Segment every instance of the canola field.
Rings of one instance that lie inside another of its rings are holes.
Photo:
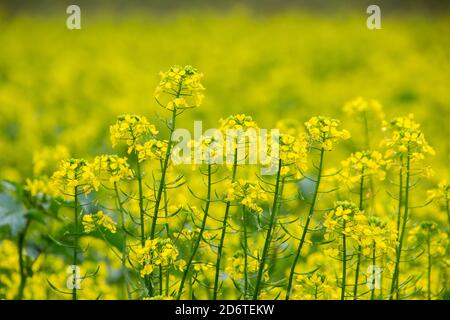
[[[185,12],[162,15],[128,14],[124,16],[85,15],[81,30],[67,30],[63,16],[0,15],[0,299],[311,299],[449,299],[450,180],[449,176],[450,44],[445,38],[450,28],[450,16],[399,15],[383,17],[382,30],[367,30],[365,13],[326,14],[301,12],[256,15],[241,9],[225,13]],[[173,157],[180,144],[171,133],[186,128],[194,137],[194,121],[201,121],[203,132],[187,145],[189,150],[200,150],[200,163],[178,164]],[[280,137],[252,150],[251,141],[232,138],[231,148],[223,148],[230,129],[257,132],[278,128]],[[255,152],[279,150],[278,155],[252,165],[245,163]],[[276,168],[272,175],[260,174],[267,166]],[[222,134],[207,135],[209,127]]]

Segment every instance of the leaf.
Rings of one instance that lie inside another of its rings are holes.
[[[0,194],[0,227],[5,226],[9,227],[12,235],[15,236],[25,227],[26,223],[26,217],[25,219],[26,210],[20,202],[14,197],[8,193],[4,192]]]

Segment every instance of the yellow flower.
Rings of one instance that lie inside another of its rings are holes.
[[[56,188],[57,188],[61,191],[63,195],[67,195],[74,196],[76,189],[86,194],[92,191],[93,189],[98,190],[100,183],[98,178],[93,171],[91,166],[83,159],[70,159],[61,161],[59,168],[52,176],[52,182]]]
[[[380,180],[384,180],[385,176],[384,166],[386,165],[386,161],[383,158],[382,154],[377,151],[363,151],[357,152],[351,154],[349,158],[341,162],[343,169],[340,173],[343,180],[351,184],[359,181],[363,177],[370,176],[374,176]]]
[[[256,123],[252,118],[253,117],[243,114],[239,114],[235,115],[231,115],[225,119],[220,119],[219,121],[221,125],[220,129],[225,133],[227,129],[228,130],[239,130],[246,131],[249,129],[253,129],[258,130],[258,127]]]
[[[119,182],[119,181],[131,178],[133,175],[132,171],[127,161],[127,158],[123,157],[123,158],[116,155],[102,155],[95,157],[90,167],[98,179],[102,181],[106,181],[112,184]]]
[[[449,201],[450,199],[450,182],[449,184],[445,178],[444,180],[443,180],[439,183],[437,188],[433,189],[427,191],[428,199],[430,200],[434,200],[441,201],[445,203]]]
[[[393,158],[402,156],[408,156],[413,161],[423,160],[425,154],[435,155],[434,148],[430,147],[424,136],[424,135],[420,129],[420,124],[415,122],[413,114],[411,114],[407,117],[398,117],[394,119],[390,123],[384,122],[384,130],[389,132],[391,135],[382,141],[381,145],[387,148],[385,158]]]
[[[155,97],[161,106],[171,111],[176,110],[181,110],[200,106],[204,98],[203,92],[205,89],[201,82],[203,74],[198,72],[196,69],[191,66],[179,67],[181,66],[172,66],[168,71],[160,73],[161,77],[160,82],[155,91]],[[161,101],[164,97],[167,101]]]
[[[44,176],[43,177],[35,179],[26,179],[26,181],[25,190],[29,191],[32,196],[34,197],[40,195],[42,195],[57,196],[59,192],[57,188],[55,188],[55,185],[48,177]]]
[[[180,270],[184,268],[185,262],[178,261],[176,260],[179,254],[178,250],[170,239],[156,238],[152,240],[146,240],[144,246],[137,244],[130,247],[129,257],[132,262],[139,265],[141,278],[152,273],[155,267],[162,267],[166,268],[172,266]]]
[[[267,200],[266,194],[261,187],[259,183],[243,180],[245,179],[239,179],[239,180],[231,184],[228,190],[226,198],[227,201],[236,201],[245,207],[249,210],[258,213],[262,213],[263,209],[258,204]]]
[[[138,161],[141,162],[148,159],[154,159],[159,160],[164,159],[167,150],[168,142],[167,140],[150,139],[143,144],[137,144],[135,149],[138,155]]]
[[[93,214],[87,214],[83,215],[82,219],[82,223],[85,231],[87,233],[93,232],[97,227],[103,227],[108,230],[112,233],[116,233],[117,229],[116,224],[111,218],[102,211],[98,211],[97,213]]]
[[[343,108],[344,112],[351,116],[356,115],[362,115],[366,117],[371,117],[375,116],[381,120],[384,119],[384,113],[381,104],[376,100],[366,100],[361,97],[358,97],[346,103]]]
[[[33,154],[33,172],[34,176],[39,176],[52,170],[56,164],[60,161],[69,157],[69,153],[68,148],[62,145],[58,145],[54,147],[45,147],[40,149]]]
[[[332,150],[333,144],[341,140],[345,140],[350,138],[350,133],[346,130],[339,130],[337,129],[340,124],[340,121],[332,118],[321,116],[316,116],[305,122],[305,125],[310,143],[312,145],[317,144],[321,148],[327,151]]]
[[[158,132],[155,126],[149,123],[145,117],[132,114],[128,114],[124,115],[118,116],[116,123],[110,127],[110,137],[113,148],[118,144],[119,141],[125,141],[128,147],[127,153],[130,153],[135,150],[136,146],[141,140],[147,136],[155,136]]]
[[[238,251],[230,258],[228,258],[228,262],[225,271],[231,279],[235,280],[233,281],[239,280],[244,278],[245,264],[245,260],[243,251]],[[247,270],[248,274],[256,274],[259,269],[259,260],[256,258],[259,256],[257,251],[247,256]],[[269,274],[267,269],[268,265],[264,265],[264,271],[263,278],[267,281],[269,278]]]

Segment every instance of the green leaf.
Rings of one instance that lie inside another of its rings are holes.
[[[13,236],[15,236],[25,227],[26,223],[26,217],[25,219],[26,210],[20,202],[14,197],[8,193],[4,192],[0,194],[0,228],[6,226],[10,231]]]

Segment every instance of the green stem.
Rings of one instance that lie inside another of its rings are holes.
[[[144,198],[143,196],[142,177],[141,168],[139,160],[137,160],[137,174],[138,184],[139,200],[140,222],[140,233],[141,246],[144,247],[146,238],[145,230],[144,217],[145,211],[143,203]],[[144,278],[144,282],[150,296],[153,296],[153,286],[151,280],[151,275],[146,275]]]
[[[400,163],[399,182],[399,197],[398,202],[397,221],[397,237],[401,236],[400,235],[401,217],[401,212],[403,197],[403,156],[400,156]]]
[[[272,234],[272,230],[276,221],[277,213],[280,204],[279,200],[282,196],[284,185],[284,178],[280,180],[282,164],[279,159],[275,190],[269,224],[259,266],[257,276],[254,294],[253,295],[253,300],[257,300],[258,298],[261,287],[261,282],[270,245]]]
[[[26,236],[30,222],[31,221],[27,219],[27,220],[26,224],[24,228],[20,233],[18,239],[18,252],[19,260],[20,278],[20,282],[19,289],[17,294],[16,299],[21,300],[23,299],[24,292],[26,285],[27,278],[27,274],[23,254]]]
[[[322,148],[320,153],[320,157],[318,171],[317,181],[315,186],[312,200],[306,222],[305,226],[303,230],[297,250],[291,268],[287,287],[285,300],[289,300],[292,289],[293,279],[294,279],[295,269],[303,247],[306,237],[308,230],[309,225],[315,210],[315,206],[319,190],[322,173],[323,167],[324,153],[324,149]]]
[[[164,214],[166,221],[165,227],[166,231],[166,237],[170,239],[170,232],[169,223],[167,222],[168,214],[168,201],[167,188],[164,187],[163,195],[164,197]],[[170,272],[170,271],[169,267],[168,269],[167,267],[165,278],[165,296],[168,297],[169,295]],[[161,170],[163,166],[162,160],[160,162]]]
[[[78,261],[78,235],[78,214],[79,216],[78,209],[78,187],[75,187],[74,192],[74,226],[73,235],[74,239],[73,248],[73,255],[72,278],[72,300],[77,300],[77,285],[78,281],[77,277],[77,273],[76,269]]]
[[[246,299],[248,294],[248,253],[247,232],[247,226],[246,211],[245,206],[242,206],[242,219],[244,235],[243,236],[243,240],[244,260],[244,299]]]
[[[353,297],[355,301],[357,299],[358,285],[360,268],[361,260],[361,245],[358,245],[357,261],[356,266],[355,275],[355,279]],[[364,167],[361,172],[360,186],[359,193],[359,210],[362,211],[364,210]]]
[[[227,200],[225,209],[224,218],[222,224],[222,230],[218,248],[217,258],[216,262],[215,271],[214,283],[213,296],[213,300],[216,300],[218,292],[219,286],[219,279],[221,262],[224,244],[225,237],[227,228],[227,222],[229,214],[231,203]],[[231,183],[235,182],[237,169],[237,148],[234,151],[234,157],[232,170],[232,174]]]
[[[177,299],[178,300],[180,299],[183,292],[184,282],[185,284],[186,279],[195,256],[202,240],[204,230],[205,230],[206,223],[210,206],[211,200],[212,174],[211,170],[212,164],[208,164],[207,183],[207,195],[202,222],[199,233],[188,261],[186,265],[186,269],[184,270],[182,278],[178,292]]]
[[[346,236],[345,234],[346,222],[343,218],[343,224],[342,229],[343,227],[342,242],[342,264],[343,268],[342,281],[341,296],[341,300],[345,300],[346,279],[346,269],[347,261],[346,242]]]
[[[162,297],[163,294],[163,272],[161,264],[159,267],[159,292]]]
[[[410,170],[410,149],[408,144],[408,150],[406,164],[406,172],[405,191],[405,195],[404,212],[401,227],[399,241],[397,245],[395,266],[394,271],[391,287],[390,294],[390,300],[394,299],[394,292],[398,300],[399,290],[399,269],[404,236],[405,234],[408,217],[408,208],[409,210],[408,203],[409,198]]]
[[[364,111],[363,116],[364,122],[364,126],[365,142],[366,150],[370,150],[370,146],[369,129],[367,115],[366,111]]]
[[[356,300],[357,300],[358,290],[358,285],[360,268],[361,260],[361,245],[358,245],[357,252],[357,260],[355,274],[355,281],[354,286],[353,299]]]
[[[375,288],[376,278],[375,280],[376,272],[375,268],[376,264],[376,243],[377,242],[373,241],[372,250],[372,264],[373,268],[372,269],[372,279],[371,294],[370,299],[373,300],[374,300],[375,294]]]
[[[137,176],[138,182],[139,202],[140,222],[140,233],[141,245],[144,246],[145,244],[145,237],[146,239],[145,232],[144,217],[145,211],[143,203],[143,193],[142,180],[142,176],[140,163],[141,162],[137,161]]]
[[[448,230],[447,230],[449,238],[450,238],[450,207],[449,202],[450,204],[450,199],[446,198],[445,200],[446,204],[446,209],[448,221]]]
[[[431,273],[432,263],[430,246],[431,246],[430,232],[428,232],[427,243],[427,264],[428,262],[427,269],[427,299],[430,300],[431,300]]]
[[[125,219],[125,215],[118,189],[117,182],[114,182],[114,188],[118,205],[118,208],[120,212],[120,216],[122,236],[122,249],[121,266],[124,277],[125,288],[127,293],[127,298],[131,300],[131,292],[129,283],[129,279],[128,270],[126,266],[127,256],[127,241],[126,234]]]
[[[165,178],[169,163],[169,159],[171,154],[172,143],[173,143],[172,139],[172,135],[175,129],[177,108],[173,108],[172,116],[168,142],[161,174],[161,177],[158,189],[157,197],[156,198],[151,229],[150,235],[150,239],[154,239],[155,235],[157,221],[159,208],[163,192],[165,188]],[[181,88],[181,84],[179,91],[177,94],[177,98],[179,97]]]

